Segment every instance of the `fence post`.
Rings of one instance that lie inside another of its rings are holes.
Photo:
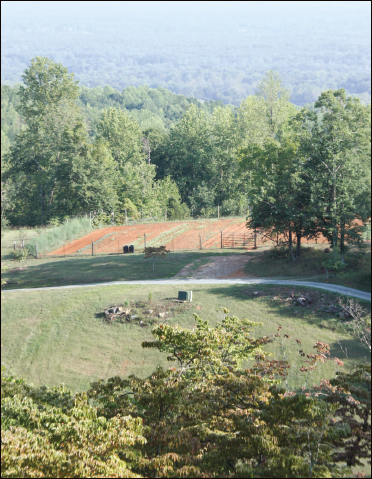
[[[144,248],[146,248],[146,235],[144,232]]]
[[[202,249],[202,244],[201,233],[199,233],[200,247],[201,251]]]
[[[22,238],[21,243],[21,248],[24,248],[24,241]]]
[[[221,229],[221,249],[223,249],[223,232]]]
[[[218,220],[220,216],[219,213],[219,204],[218,206]]]
[[[35,243],[35,254],[37,260],[38,258],[38,246],[36,242]]]
[[[14,252],[16,249],[16,242],[13,243],[14,247]]]
[[[94,254],[94,246],[93,237],[92,240],[92,257]]]

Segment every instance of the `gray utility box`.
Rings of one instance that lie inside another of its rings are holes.
[[[179,291],[178,294],[178,300],[181,301],[192,301],[192,291]]]

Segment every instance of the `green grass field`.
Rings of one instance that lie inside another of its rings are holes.
[[[364,248],[364,253],[355,249],[347,253],[346,258],[346,269],[339,271],[329,271],[328,279],[322,263],[331,258],[332,252],[325,254],[326,244],[318,245],[304,246],[302,250],[302,256],[294,262],[290,257],[280,258],[273,257],[272,251],[272,247],[261,247],[255,251],[251,251],[247,253],[252,258],[250,262],[246,264],[246,273],[262,277],[274,277],[304,279],[310,279],[314,281],[325,282],[346,286],[365,291],[371,291],[371,245],[367,243]]]
[[[197,250],[192,252],[172,252],[165,258],[159,258],[155,260],[155,268],[152,272],[152,259],[144,260],[144,253],[107,255],[64,257],[44,257],[37,260],[30,256],[25,262],[20,263],[7,258],[1,265],[9,268],[2,274],[2,278],[11,284],[4,285],[3,289],[29,288],[75,284],[85,284],[114,281],[171,278],[181,269],[189,263],[195,262],[189,273],[191,273],[202,264],[206,264],[210,256],[231,255],[251,255],[251,260],[246,266],[246,274],[252,277],[276,277],[280,278],[305,279],[342,285],[370,292],[371,284],[370,245],[365,254],[354,253],[347,256],[347,269],[338,272],[330,271],[328,279],[321,264],[325,257],[324,246],[315,248],[304,247],[304,255],[295,262],[291,260],[268,257],[269,248],[263,247],[253,251],[226,249]]]
[[[202,250],[191,252],[172,252],[164,258],[155,259],[154,272],[151,258],[145,261],[143,253],[107,255],[68,257],[48,257],[40,259],[29,258],[22,264],[15,261],[7,261],[2,264],[10,268],[2,274],[2,278],[12,284],[6,285],[2,289],[28,288],[75,284],[83,284],[113,281],[171,278],[181,269],[188,264],[199,259],[205,260],[212,255],[242,254],[242,250]]]
[[[255,336],[273,334],[277,331],[278,324],[282,324],[282,332],[289,334],[290,339],[281,338],[269,346],[277,359],[289,358],[293,366],[289,383],[297,387],[301,386],[304,379],[298,369],[300,357],[298,353],[299,348],[311,353],[313,344],[318,340],[329,343],[333,354],[344,361],[345,357],[339,346],[347,350],[346,368],[358,360],[368,358],[368,354],[352,336],[341,328],[339,319],[331,314],[320,311],[324,305],[337,299],[336,295],[308,290],[313,298],[312,307],[290,306],[285,300],[292,291],[304,293],[306,289],[274,286],[253,286],[187,285],[193,292],[193,302],[184,304],[174,303],[179,286],[141,286],[119,285],[68,290],[34,291],[27,292],[17,291],[4,293],[2,297],[2,315],[1,324],[2,360],[17,377],[24,377],[36,385],[46,384],[50,386],[62,383],[75,390],[85,390],[91,381],[117,375],[126,376],[133,373],[144,378],[159,364],[167,364],[164,356],[152,349],[142,349],[140,342],[151,339],[151,323],[165,320],[189,328],[194,326],[193,312],[197,313],[213,325],[223,317],[220,308],[224,306],[230,309],[230,313],[265,323],[256,330]],[[127,304],[138,317],[130,323],[106,323],[103,312],[109,306]],[[310,386],[322,377],[329,377],[334,374],[335,366],[333,362],[324,365],[320,371],[314,372],[310,380]],[[158,319],[157,314],[159,310],[168,312],[164,319]],[[139,325],[140,320],[144,320],[145,328]],[[300,347],[296,342],[296,338],[302,342]],[[149,292],[153,299],[149,303]],[[257,297],[254,291],[261,292]]]

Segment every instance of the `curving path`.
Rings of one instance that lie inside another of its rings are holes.
[[[338,285],[317,282],[289,280],[263,279],[256,278],[254,279],[194,279],[168,279],[150,280],[128,281],[122,281],[87,284],[59,286],[54,287],[32,288],[18,289],[2,290],[2,293],[17,291],[38,291],[58,289],[66,289],[84,287],[111,286],[112,285],[147,285],[154,284],[183,285],[187,284],[191,285],[204,284],[227,284],[231,285],[248,284],[269,284],[282,285],[301,286],[326,290],[340,294],[353,297],[364,300],[371,301],[371,293],[366,292]]]

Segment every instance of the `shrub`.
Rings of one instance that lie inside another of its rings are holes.
[[[113,220],[112,216],[109,214],[102,212],[98,214],[92,219],[92,226],[97,227],[98,227],[101,225],[111,225]]]
[[[1,236],[2,238],[5,232],[9,227],[9,222],[3,215],[1,218]]]
[[[333,271],[339,271],[346,268],[347,264],[342,261],[340,256],[337,252],[335,259],[333,256],[329,259],[326,261],[322,262],[323,267]]]
[[[279,244],[270,249],[266,254],[267,258],[279,259],[283,259],[288,258],[289,254],[289,247],[283,244]]]
[[[30,253],[28,248],[22,248],[13,252],[13,259],[16,261],[22,262],[26,260],[28,255]]]

